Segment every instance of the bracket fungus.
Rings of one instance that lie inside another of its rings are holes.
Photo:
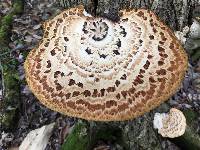
[[[154,128],[158,129],[158,133],[162,135],[163,137],[167,137],[172,138],[178,137],[184,134],[185,133],[186,125],[186,119],[184,115],[180,110],[173,108],[171,108],[169,114],[161,113],[163,114],[157,113],[155,114],[154,119]]]
[[[37,48],[30,52],[25,62],[26,79],[30,88],[39,100],[48,107],[54,110],[70,116],[82,118],[89,120],[104,121],[128,120],[139,116],[149,111],[159,105],[170,97],[176,91],[182,80],[187,67],[187,57],[181,45],[174,35],[172,31],[157,18],[153,12],[143,9],[124,10],[120,12],[120,20],[117,22],[113,22],[105,18],[97,17],[93,17],[89,15],[85,15],[83,6],[79,6],[64,11],[51,20],[47,21],[44,25],[44,34],[43,39]]]

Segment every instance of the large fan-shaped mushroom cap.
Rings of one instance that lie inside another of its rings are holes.
[[[170,29],[161,22],[151,11],[142,9],[125,10],[121,12],[120,21],[114,22],[108,20],[104,18],[95,18],[91,16],[85,15],[83,6],[66,10],[51,20],[45,23],[45,30],[43,39],[38,47],[30,52],[25,63],[26,78],[31,90],[43,104],[52,109],[67,115],[92,120],[104,121],[125,120],[134,118],[147,112],[159,105],[170,97],[176,91],[182,80],[187,67],[187,57],[182,47]]]

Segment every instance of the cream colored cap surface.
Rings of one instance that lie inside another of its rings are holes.
[[[26,78],[30,88],[40,101],[49,108],[70,116],[82,118],[89,120],[106,121],[112,121],[132,119],[149,111],[162,103],[175,93],[183,78],[187,67],[187,57],[182,47],[170,29],[161,22],[151,11],[142,9],[125,10],[121,12],[120,20],[117,22],[112,22],[104,18],[95,18],[88,15],[84,15],[84,8],[81,6],[67,10],[45,23],[44,36],[39,46],[30,52],[26,60],[25,65]]]

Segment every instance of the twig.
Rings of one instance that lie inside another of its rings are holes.
[[[4,97],[4,90],[5,88],[3,74],[3,68],[1,64],[1,60],[0,62],[0,69],[1,81],[1,85],[0,85],[2,89],[2,97]]]

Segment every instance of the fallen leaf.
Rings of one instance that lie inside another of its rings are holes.
[[[44,150],[52,133],[55,123],[51,123],[51,124],[44,126],[38,129],[33,130],[30,132],[28,134],[24,140],[21,144],[19,148],[19,150]]]

